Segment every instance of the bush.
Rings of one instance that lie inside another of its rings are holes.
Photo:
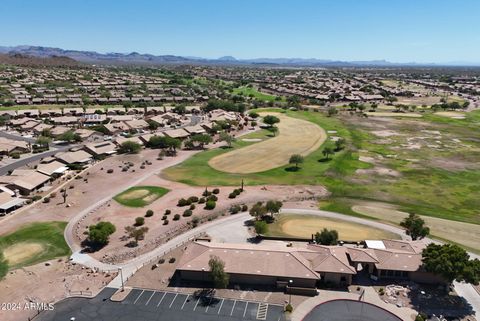
[[[52,192],[50,196],[52,197],[50,198],[55,198],[56,197],[56,193],[54,192],[53,193]]]
[[[231,199],[237,198],[236,197],[237,195],[233,192],[231,193],[230,193],[228,197]]]
[[[192,203],[198,202],[199,198],[196,196],[192,196],[188,198],[188,200],[191,204]]]
[[[166,220],[167,219],[167,215],[163,215],[165,216],[162,216],[162,220]]]
[[[239,205],[232,205],[229,210],[230,213],[232,214],[236,214],[240,212],[241,208],[241,206]]]
[[[161,258],[158,262],[160,264],[164,264],[165,263],[165,259]]]
[[[108,169],[107,172],[109,174],[113,173],[115,171],[112,169]]]
[[[245,204],[243,204],[241,210],[243,212],[249,211],[248,210],[248,206]]]
[[[142,217],[137,217],[135,220],[135,224],[133,225],[137,226],[141,226],[144,225],[145,221],[146,220]]]
[[[169,220],[167,219],[163,221],[163,225],[168,225],[169,224]]]
[[[242,190],[240,189],[236,189],[232,192],[235,193],[237,196],[241,194]]]
[[[219,194],[220,190],[217,188],[216,188],[212,190],[212,193],[215,194]]]
[[[378,291],[379,295],[383,296],[385,293],[383,288],[380,288]]]
[[[428,316],[424,313],[421,312],[416,316],[415,321],[426,321],[428,318]]]
[[[169,259],[169,263],[173,263],[177,260],[173,257]]]
[[[202,194],[202,196],[206,197],[211,195],[212,193],[206,189]]]
[[[32,201],[34,202],[37,201],[41,199],[41,196],[37,195],[35,195],[32,197]]]
[[[154,214],[153,210],[149,209],[150,210],[147,210],[145,215],[146,217],[150,217],[154,215]]]
[[[194,227],[199,226],[197,225],[201,222],[200,221],[199,217],[195,216],[194,216],[191,221],[192,222],[192,226]]]
[[[268,227],[266,222],[264,221],[256,221],[254,225],[255,230],[257,234],[264,234],[268,231]]]
[[[180,215],[179,214],[175,214],[173,218],[174,221],[178,221],[180,219]]]
[[[177,206],[181,207],[191,205],[191,201],[187,200],[183,198],[179,200],[177,204]]]
[[[203,197],[199,199],[198,203],[201,204],[205,203],[206,199]]]
[[[287,304],[285,307],[285,311],[290,313],[293,312],[293,306],[291,304]]]
[[[213,210],[216,206],[216,202],[213,200],[208,200],[205,205],[205,209],[208,210]]]
[[[191,204],[190,206],[190,210],[194,210],[196,208],[195,204]]]
[[[15,159],[19,159],[20,158],[20,154],[18,153],[14,153],[10,154],[11,158]]]
[[[50,202],[50,198],[49,197],[45,197],[43,200],[43,203],[49,203]]]
[[[207,197],[207,201],[210,200],[212,200],[216,202],[218,199],[218,197],[214,195],[211,195]]]
[[[190,209],[186,210],[185,210],[183,214],[184,217],[187,217],[192,216],[193,213],[192,210],[188,210]]]
[[[171,210],[167,209],[166,211],[165,209],[165,215],[167,215],[171,214]]]

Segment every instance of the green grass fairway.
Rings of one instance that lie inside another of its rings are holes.
[[[125,206],[132,207],[143,207],[150,204],[167,193],[169,190],[161,187],[153,186],[136,186],[130,188],[114,197],[114,200],[121,204]]]
[[[324,228],[337,230],[340,240],[351,241],[362,241],[368,239],[400,239],[399,235],[371,227],[366,225],[354,223],[343,220],[321,217],[313,215],[283,214],[277,217],[274,223],[268,225],[268,230],[267,235],[272,236],[288,237],[309,238],[314,234],[320,231]]]
[[[9,261],[9,269],[14,269],[35,264],[55,258],[70,255],[70,249],[64,239],[63,232],[68,222],[47,222],[43,223],[33,223],[22,227],[11,234],[0,236],[0,251],[4,252],[5,258]]]
[[[208,165],[208,161],[215,156],[225,153],[231,150],[219,148],[202,152],[193,156],[182,163],[164,170],[162,174],[168,179],[185,183],[191,185],[199,186],[218,185],[234,185],[239,184],[243,178],[247,185],[259,185],[272,184],[293,185],[308,184],[312,185],[323,184],[330,179],[324,175],[325,171],[332,168],[346,174],[353,172],[358,168],[367,168],[371,165],[359,161],[356,153],[348,151],[343,151],[336,153],[330,161],[323,161],[322,146],[318,149],[307,156],[299,171],[289,171],[290,165],[283,166],[273,169],[258,173],[242,174],[226,173],[214,169]],[[292,117],[310,121],[318,125],[327,131],[332,130],[338,131],[335,135],[343,137],[350,141],[351,139],[349,132],[338,119],[327,117],[321,113],[298,111],[287,111],[286,115]],[[250,144],[239,139],[233,144],[234,148],[240,148]],[[279,109],[262,109],[259,112],[269,111],[278,113]],[[248,135],[241,138],[249,138]]]
[[[233,89],[233,93],[239,95],[237,94],[241,94],[246,97],[251,97],[252,95],[255,99],[263,101],[275,101],[276,97],[276,96],[271,95],[260,92],[253,88],[249,87],[240,87]],[[283,97],[282,100],[284,100]]]

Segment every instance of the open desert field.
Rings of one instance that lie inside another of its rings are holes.
[[[478,233],[480,229],[478,225],[442,219],[440,218],[426,216],[422,216],[430,230],[432,236],[440,238],[440,239],[449,240],[464,246],[477,252],[480,252],[480,233]],[[399,224],[404,218],[408,216],[408,213],[396,209],[396,207],[385,203],[371,202],[369,203],[361,203],[352,207],[352,210],[360,214],[391,223]]]
[[[232,173],[252,173],[261,172],[288,164],[290,156],[294,154],[300,154],[305,156],[319,148],[325,140],[327,136],[324,130],[316,124],[306,121],[286,116],[279,113],[273,114],[280,119],[280,123],[278,124],[279,134],[274,138],[220,155],[213,158],[209,161],[209,165],[217,170]]]
[[[277,217],[274,223],[269,224],[267,234],[271,236],[281,236],[305,238],[310,238],[312,234],[314,234],[325,228],[330,229],[335,229],[339,234],[339,239],[347,241],[361,241],[367,239],[400,239],[398,235],[385,231],[379,230],[369,226],[353,223],[343,220],[329,218],[325,218],[312,215],[282,214]]]

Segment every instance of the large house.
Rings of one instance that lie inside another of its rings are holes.
[[[426,245],[421,241],[412,242],[393,240],[366,241],[366,247],[328,246],[309,244],[305,247],[290,247],[274,244],[262,245],[195,242],[188,246],[177,267],[177,271],[181,279],[193,281],[204,281],[209,279],[209,261],[211,257],[218,257],[225,263],[225,271],[230,275],[230,284],[268,285],[278,287],[315,288],[321,283],[331,283],[341,285],[351,285],[354,275],[363,273],[375,280],[392,278],[405,279],[426,283],[435,283],[443,281],[438,277],[422,269],[422,257],[421,252]]]

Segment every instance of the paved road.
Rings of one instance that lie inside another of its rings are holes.
[[[42,158],[48,157],[60,152],[66,151],[73,146],[68,145],[66,146],[59,146],[54,149],[52,149],[48,151],[42,153],[34,154],[32,156],[20,159],[10,164],[0,167],[0,176],[5,175],[7,175],[9,171],[13,171],[13,170],[26,165],[30,163],[38,161]]]
[[[9,133],[3,130],[1,131],[0,132],[0,137],[2,137],[14,140],[18,140],[27,142],[31,143],[35,143],[36,139],[31,137],[26,137],[19,135]]]

